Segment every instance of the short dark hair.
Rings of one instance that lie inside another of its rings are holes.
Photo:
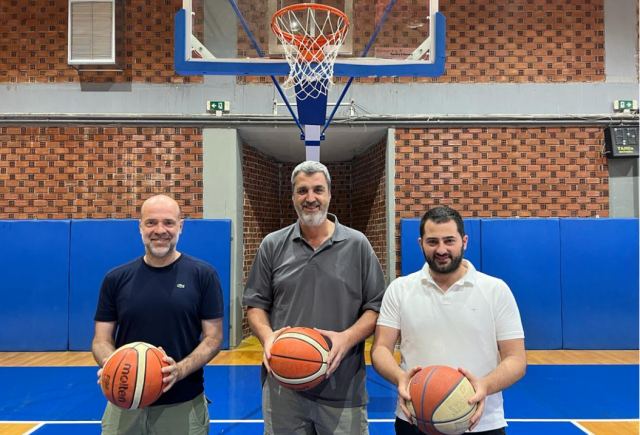
[[[445,223],[453,220],[456,224],[457,229],[461,237],[464,237],[465,233],[463,220],[460,214],[452,208],[447,206],[438,206],[427,211],[423,216],[420,223],[420,237],[423,238],[425,225],[428,220],[438,223]]]

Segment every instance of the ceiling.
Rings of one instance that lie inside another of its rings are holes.
[[[284,126],[280,125],[268,126],[261,125],[242,127],[238,129],[240,135],[246,144],[251,146],[281,162],[299,162],[305,160],[305,150],[304,141],[300,139],[300,130],[295,126]],[[320,160],[324,162],[349,161],[355,156],[359,155],[371,146],[378,143],[382,140],[386,140],[387,131],[386,127],[369,127],[361,125],[349,126],[332,125],[325,131],[325,137],[320,146]]]

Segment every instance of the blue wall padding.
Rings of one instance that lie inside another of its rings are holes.
[[[417,240],[420,235],[420,218],[412,219],[401,219],[400,230],[401,234],[401,274],[404,276],[421,269],[424,264],[424,258]],[[465,232],[469,238],[465,258],[472,262],[476,268],[479,268],[481,261],[481,242],[480,219],[464,219]]]
[[[639,258],[638,254],[639,244],[638,219],[574,219],[561,221],[563,310],[562,311],[564,349],[638,349]]]
[[[74,220],[71,225],[71,242],[69,320],[69,350],[89,350],[93,334],[93,320],[100,287],[105,273],[114,267],[145,254],[138,228],[138,220]],[[229,332],[228,318],[229,314],[231,224],[230,220],[185,220],[183,232],[178,243],[178,250],[206,261],[213,265],[218,272],[221,281],[225,306],[225,316],[223,328],[223,348],[228,348]]]
[[[69,349],[76,351],[85,351],[90,349],[94,330],[93,323],[93,317],[95,313],[99,291],[105,273],[115,267],[143,254],[144,250],[139,233],[137,220],[74,220],[71,224],[70,268],[69,331]]]
[[[0,221],[0,264],[2,268],[0,291],[0,351],[43,351],[66,350],[68,341],[67,319],[68,315],[69,245],[69,229],[70,223],[67,219],[55,221]]]
[[[231,262],[231,220],[225,219],[208,220],[204,219],[196,219],[192,220],[185,220],[183,232],[180,239],[179,250],[208,262],[214,266],[218,273],[223,291],[224,305],[223,334],[223,349],[229,349],[229,333],[230,329],[229,318],[230,314]]]
[[[527,349],[558,349],[562,347],[562,341],[560,267],[560,228],[558,219],[510,219],[490,220],[482,220],[482,243],[483,272],[502,279],[511,287],[519,307],[524,329]]]

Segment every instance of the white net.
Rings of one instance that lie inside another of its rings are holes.
[[[285,52],[285,56],[290,66],[289,76],[282,86],[286,89],[293,89],[298,99],[316,98],[327,93],[328,87],[332,84],[333,68],[339,51],[345,40],[349,25],[347,17],[340,11],[334,8],[315,4],[296,4],[296,5],[282,9],[273,16],[272,29],[282,44]]]

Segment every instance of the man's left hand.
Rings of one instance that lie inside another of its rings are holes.
[[[163,385],[164,383],[163,393],[165,393],[172,388],[174,384],[178,381],[182,379],[181,371],[178,365],[174,359],[170,357],[165,353],[165,355],[163,359],[168,365],[162,368],[163,378]]]
[[[469,429],[472,430],[476,427],[484,411],[485,400],[487,395],[487,389],[482,380],[482,379],[475,376],[467,370],[463,368],[457,368],[470,382],[475,390],[475,394],[469,398],[468,404],[477,404],[477,408],[470,420],[471,425]]]
[[[350,350],[353,345],[351,341],[349,333],[346,331],[341,332],[331,331],[314,328],[317,331],[331,340],[331,349],[328,356],[327,364],[328,368],[325,376],[328,378],[335,372],[346,353]]]

